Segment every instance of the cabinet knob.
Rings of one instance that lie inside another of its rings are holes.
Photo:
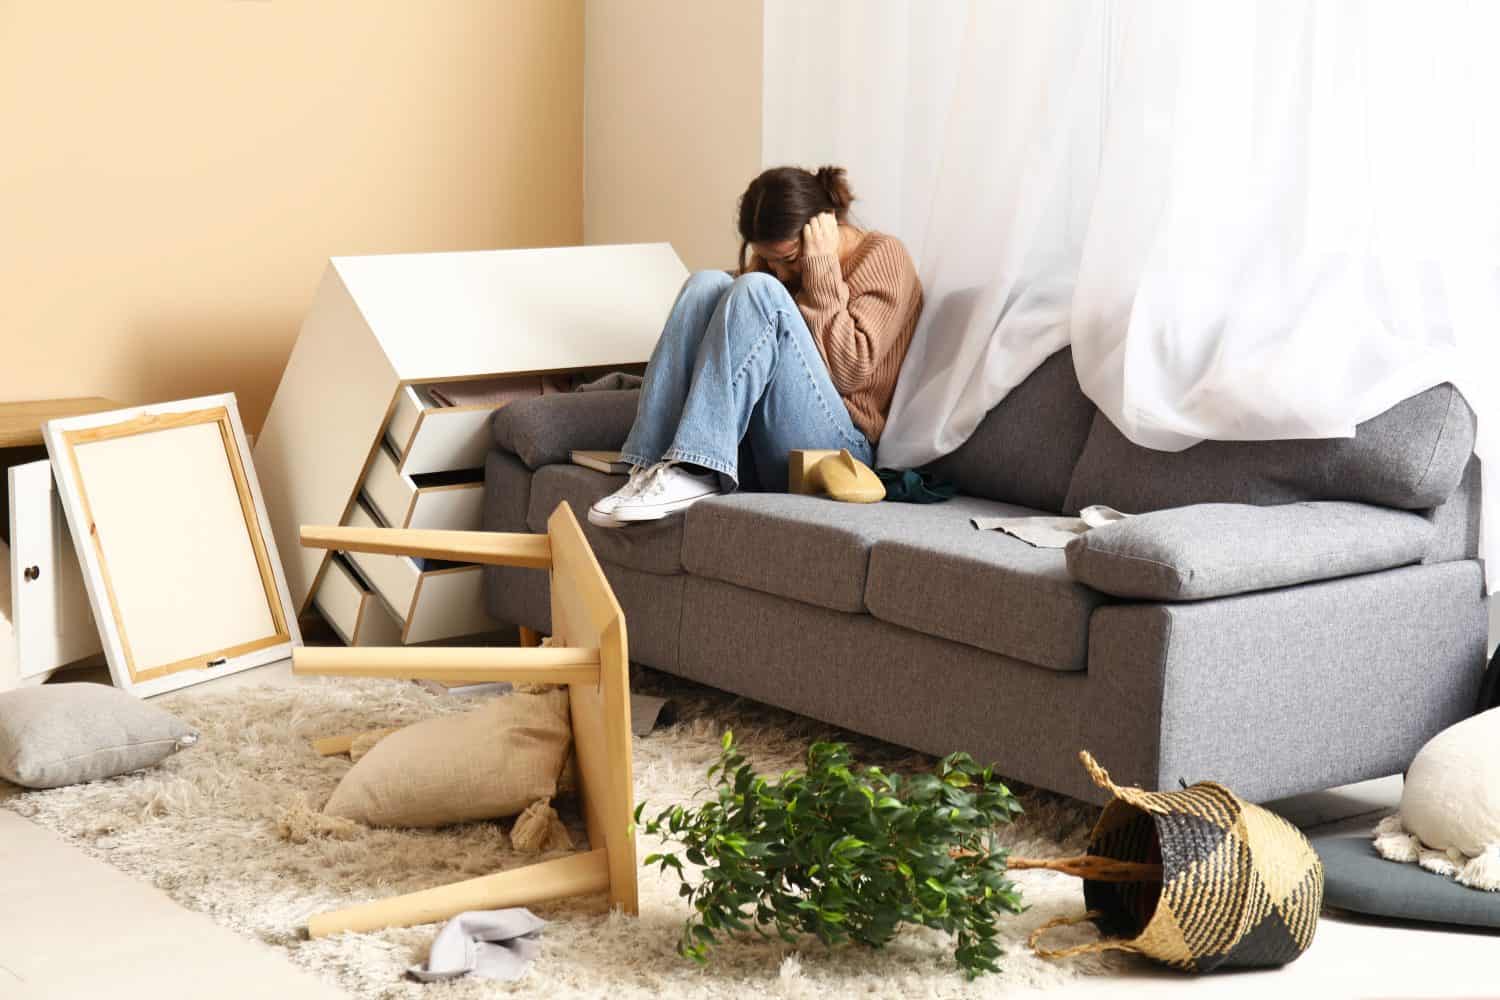
[[[30,582],[37,580],[40,575],[40,567],[34,565],[25,568],[23,572],[23,577],[25,581]]]

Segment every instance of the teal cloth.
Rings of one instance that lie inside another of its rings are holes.
[[[940,481],[929,472],[909,469],[879,469],[875,472],[886,489],[886,501],[924,504],[941,502],[951,499],[957,492],[956,486],[948,482]]]
[[[1427,871],[1414,864],[1397,863],[1380,857],[1374,850],[1368,833],[1355,835],[1330,835],[1312,839],[1312,844],[1323,863],[1325,874],[1325,905],[1380,917],[1500,929],[1500,894],[1466,887],[1448,878]]]

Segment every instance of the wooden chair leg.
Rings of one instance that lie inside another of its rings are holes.
[[[362,932],[441,921],[466,911],[529,905],[549,900],[601,892],[609,888],[610,876],[606,850],[597,849],[498,873],[314,916],[308,921],[308,936],[317,938],[347,931]]]
[[[346,733],[313,740],[311,744],[315,752],[321,756],[331,756],[347,754],[351,751],[353,742],[364,735],[389,731],[385,729],[377,729],[360,732]]]
[[[522,626],[519,629],[519,645],[523,647],[535,647],[540,646],[542,639],[541,634],[535,630]]]

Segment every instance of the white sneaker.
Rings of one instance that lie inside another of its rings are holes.
[[[617,503],[612,512],[615,520],[626,524],[657,520],[682,510],[705,498],[721,494],[717,474],[712,472],[692,473],[673,463],[660,462],[650,468],[634,492]]]
[[[587,515],[588,521],[595,526],[609,528],[621,527],[623,523],[615,518],[614,512],[619,503],[635,493],[644,481],[651,467],[633,467],[625,485],[615,492],[604,497],[592,504]]]

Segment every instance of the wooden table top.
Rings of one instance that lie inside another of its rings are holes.
[[[102,397],[82,397],[76,398],[0,403],[0,448],[33,446],[43,444],[42,427],[45,422],[56,418],[80,415],[122,408],[122,404]]]

